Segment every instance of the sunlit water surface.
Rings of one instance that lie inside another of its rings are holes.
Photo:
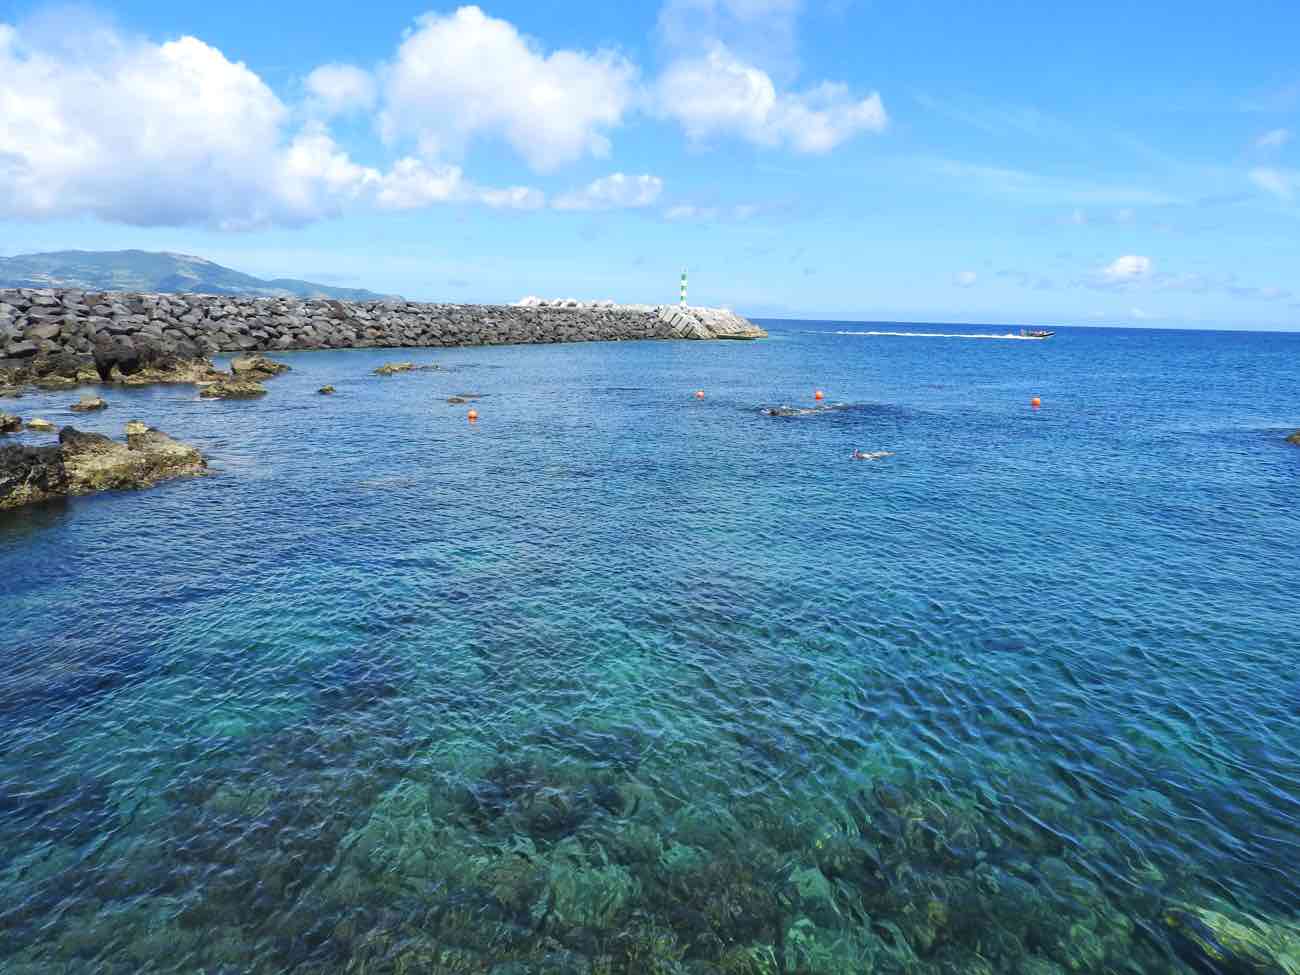
[[[0,516],[0,970],[7,972],[462,972],[523,973],[1188,972],[1198,957],[1170,917],[1195,907],[1286,929],[1300,911],[1299,451],[1282,438],[1300,422],[1300,336],[1065,329],[1046,343],[836,333],[874,331],[1005,334],[1006,329],[777,322],[764,343],[649,343],[283,354],[292,367],[259,402],[200,402],[189,387],[107,391],[108,411],[77,417],[71,393],[28,395],[4,408],[118,436],[127,419],[144,419],[207,452],[213,476],[29,509]],[[762,415],[765,405],[811,406],[818,387],[835,409],[791,418]],[[444,369],[379,379],[370,370],[400,357]],[[479,392],[477,424],[446,397]],[[853,448],[895,456],[854,463]]]

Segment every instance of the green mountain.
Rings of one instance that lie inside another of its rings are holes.
[[[100,291],[120,291],[262,296],[325,297],[349,300],[374,300],[385,296],[362,289],[339,288],[293,279],[266,280],[238,272],[201,258],[181,254],[125,250],[108,252],[68,251],[22,255],[0,259],[0,287],[54,288],[61,287]]]

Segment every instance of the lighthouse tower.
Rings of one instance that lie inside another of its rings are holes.
[[[687,305],[687,270],[683,269],[681,274],[680,285],[680,306],[684,309]]]

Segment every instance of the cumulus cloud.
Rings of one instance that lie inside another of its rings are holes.
[[[825,82],[802,92],[779,92],[768,73],[736,57],[728,48],[718,42],[704,55],[675,60],[657,81],[653,96],[654,109],[661,116],[677,120],[691,139],[702,140],[717,135],[736,135],[762,146],[785,145],[803,153],[825,153],[861,132],[883,132],[889,119],[878,92],[857,99],[844,84]]]
[[[641,208],[652,205],[659,197],[663,188],[663,180],[659,177],[649,174],[629,176],[621,172],[597,179],[584,187],[558,197],[553,205],[556,209],[581,211]]]
[[[356,66],[344,64],[327,64],[314,69],[305,80],[305,85],[314,107],[326,115],[338,115],[369,109],[374,105],[376,98],[376,86],[373,78],[369,72]]]
[[[1279,148],[1287,143],[1291,138],[1291,132],[1284,128],[1277,128],[1264,133],[1255,140],[1255,146],[1262,149],[1273,148]]]
[[[462,169],[458,166],[447,164],[432,164],[413,157],[404,157],[396,162],[388,173],[381,175],[376,173],[373,178],[375,203],[383,209],[398,210],[417,209],[440,203],[479,203],[496,208],[519,209],[537,209],[544,205],[546,197],[539,191],[528,187],[496,188],[480,187],[466,179]]]
[[[1250,171],[1249,176],[1252,182],[1261,189],[1276,196],[1281,199],[1288,202],[1292,201],[1300,187],[1300,172],[1293,171],[1270,167],[1259,167]]]
[[[967,288],[974,286],[977,282],[979,276],[976,272],[967,270],[959,272],[954,276],[954,282],[958,287]]]
[[[1101,274],[1103,278],[1111,282],[1118,283],[1135,281],[1147,277],[1151,274],[1153,264],[1149,257],[1134,255],[1126,255],[1118,258],[1102,269]]]
[[[501,138],[537,170],[547,170],[587,156],[605,157],[610,147],[607,131],[620,123],[633,98],[636,68],[617,53],[559,50],[545,54],[506,21],[489,17],[478,6],[465,6],[448,15],[427,14],[419,18],[384,72],[381,129],[389,140],[414,137],[423,156],[460,155],[475,137]]]
[[[31,219],[84,216],[144,226],[197,224],[229,229],[301,224],[333,215],[352,203],[398,208],[448,201],[477,201],[493,206],[539,206],[537,191],[520,188],[498,190],[475,187],[456,169],[414,159],[402,160],[387,173],[353,161],[318,119],[293,132],[290,110],[251,69],[192,36],[157,44],[100,31],[89,55],[27,40],[16,27],[0,24],[0,217]],[[308,91],[340,108],[365,96],[355,76],[333,70],[314,74]]]

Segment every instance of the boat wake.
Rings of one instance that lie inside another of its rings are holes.
[[[871,336],[923,337],[932,338],[956,338],[1031,341],[1038,341],[1039,337],[1012,333],[998,334],[946,333],[917,332],[913,331],[865,331],[841,330],[833,333],[838,335]]]

